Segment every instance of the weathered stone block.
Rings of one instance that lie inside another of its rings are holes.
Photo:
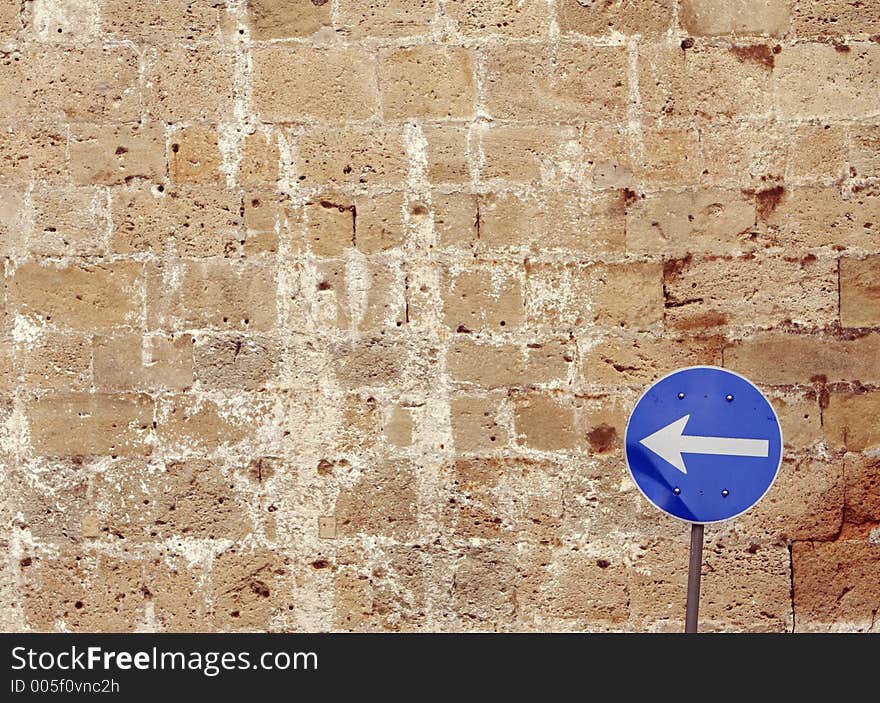
[[[839,262],[840,310],[840,322],[843,327],[880,327],[880,256],[870,256],[863,259],[841,258]]]
[[[25,413],[30,431],[30,443],[35,454],[45,456],[53,455],[64,456],[90,455],[137,456],[149,455],[152,450],[149,442],[153,419],[153,402],[149,396],[138,394],[121,394],[115,395],[83,393],[45,395],[26,401]]]
[[[474,113],[476,92],[472,57],[468,50],[453,48],[438,49],[425,47],[395,50],[380,59],[380,73],[379,86],[381,91],[383,114],[390,119],[417,118],[429,119],[446,118],[470,118]]]
[[[627,100],[626,53],[625,47],[596,47],[562,44],[557,57],[551,58],[545,47],[529,45],[503,45],[490,48],[485,56],[485,106],[495,119],[532,119],[605,121],[624,118]]]
[[[316,121],[327,122],[366,119],[376,111],[377,95],[372,60],[362,49],[318,49],[304,45],[282,46],[271,45],[254,49],[253,95],[254,109],[265,122]]]

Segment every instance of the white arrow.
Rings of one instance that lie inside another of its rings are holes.
[[[687,470],[681,453],[756,457],[767,457],[769,453],[769,441],[761,439],[732,438],[683,435],[684,429],[690,417],[689,413],[641,440],[642,444],[686,475]]]

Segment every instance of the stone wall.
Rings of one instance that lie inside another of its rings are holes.
[[[1,0],[0,5],[0,252],[4,267],[0,337],[1,625],[6,630],[679,630],[683,624],[688,529],[649,506],[628,477],[620,445],[627,414],[646,383],[683,364],[719,364],[749,375],[771,397],[783,423],[787,452],[777,485],[753,512],[707,531],[701,628],[708,630],[880,630],[880,2],[873,0]]]

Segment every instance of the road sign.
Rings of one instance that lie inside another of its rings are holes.
[[[736,373],[717,367],[697,366],[682,369],[663,377],[648,388],[638,400],[630,416],[625,433],[626,460],[635,483],[650,502],[671,516],[693,523],[712,523],[736,517],[755,505],[768,491],[776,478],[782,457],[782,437],[778,419],[769,401],[750,381]]]

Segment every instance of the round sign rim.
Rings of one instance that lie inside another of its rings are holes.
[[[779,471],[783,462],[784,448],[784,437],[781,423],[771,401],[752,381],[736,371],[713,365],[694,365],[680,368],[665,374],[648,385],[635,401],[628,416],[623,439],[623,445],[624,457],[630,477],[638,490],[649,504],[661,512],[677,520],[691,524],[716,524],[737,518],[749,511],[764,499],[775,483],[778,477]],[[778,430],[780,440],[778,461],[773,476],[764,492],[749,506],[738,513],[721,519],[706,521],[688,520],[672,513],[659,506],[651,500],[642,488],[636,478],[629,460],[627,449],[627,442],[630,426],[634,412],[644,397],[658,384],[664,380],[681,372],[699,369],[707,369],[721,371],[728,373],[739,378],[751,386],[767,403],[770,408]]]

